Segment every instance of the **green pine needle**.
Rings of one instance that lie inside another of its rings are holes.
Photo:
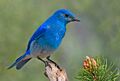
[[[78,79],[80,81],[118,81],[118,79],[120,76],[119,69],[115,68],[114,64],[113,63],[109,64],[108,64],[107,60],[102,57],[97,57],[95,58],[94,58],[98,66],[97,68],[93,68],[92,71],[90,71],[84,68],[85,67],[80,68],[80,72],[79,72],[77,77],[75,78]]]

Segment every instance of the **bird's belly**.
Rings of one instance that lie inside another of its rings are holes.
[[[53,52],[43,51],[35,51],[31,53],[32,58],[33,57],[35,57],[39,56],[41,58],[45,58],[51,55],[52,53]]]
[[[33,57],[37,57],[38,56],[42,58],[44,58],[51,55],[54,51],[55,50],[50,47],[49,46],[49,45],[37,42],[34,42],[32,45],[30,51],[31,49],[31,56]]]

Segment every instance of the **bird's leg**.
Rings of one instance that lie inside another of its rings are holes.
[[[45,65],[45,67],[48,66],[48,62],[46,61],[45,61],[38,56],[37,58],[42,61]]]
[[[50,59],[50,55],[49,57],[48,55],[47,60],[55,64],[55,66],[59,69],[61,69],[57,63]]]

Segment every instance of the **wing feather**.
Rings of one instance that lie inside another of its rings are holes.
[[[44,32],[45,34],[46,28],[42,26],[38,28],[35,32],[30,39],[28,43],[27,50],[25,51],[28,51],[32,42],[37,39],[41,37],[42,35],[43,37]]]

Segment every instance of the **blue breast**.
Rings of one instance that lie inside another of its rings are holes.
[[[66,30],[66,28],[61,26],[62,25],[56,24],[58,25],[53,24],[55,25],[47,25],[47,29],[48,28],[42,37],[38,39],[39,44],[41,47],[47,49],[45,48],[50,49],[57,49],[61,43],[62,40],[65,34]]]

